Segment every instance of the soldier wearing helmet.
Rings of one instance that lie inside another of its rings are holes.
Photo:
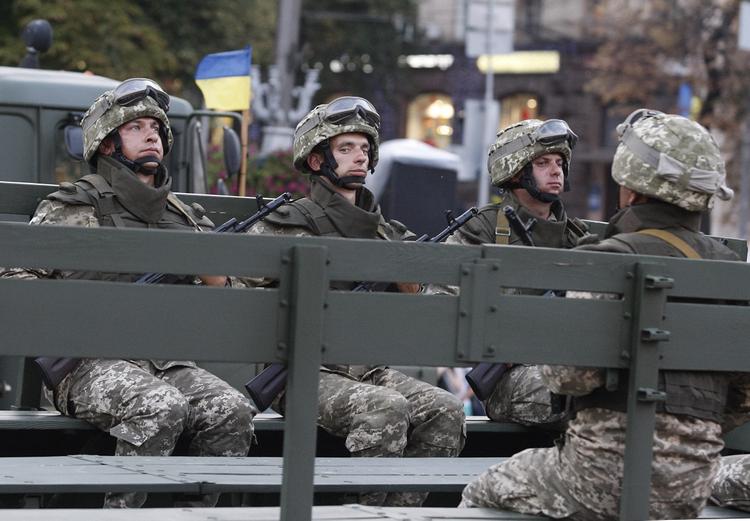
[[[701,212],[711,208],[715,197],[728,198],[732,193],[725,185],[724,163],[714,139],[704,127],[681,116],[642,109],[631,114],[618,128],[620,140],[613,162],[612,177],[620,186],[620,210],[611,220],[600,242],[579,247],[586,250],[722,260],[739,260],[725,245],[700,233]],[[626,406],[628,372],[620,369],[619,386],[606,385],[607,373],[604,369],[542,365],[543,382],[554,392],[571,396],[576,416],[568,422],[564,446],[524,451],[485,472],[463,490],[463,506],[489,506],[559,518],[586,519],[613,519],[618,517],[627,421]],[[668,370],[660,372],[659,387],[665,401],[656,402],[656,421],[653,448],[650,519],[696,518],[708,499],[723,445],[722,434],[737,419],[746,420],[750,388],[746,375]],[[584,292],[568,292],[567,298],[613,298]]]
[[[240,392],[191,361],[167,360],[41,359],[37,360],[44,372],[47,390],[53,392],[53,402],[62,413],[86,420],[116,438],[116,455],[171,455],[181,434],[191,438],[190,453],[202,456],[246,456],[252,440],[254,408]],[[61,225],[90,227],[109,226],[127,228],[191,230],[212,229],[212,223],[193,208],[183,203],[170,192],[171,179],[162,162],[172,145],[172,134],[166,113],[169,107],[169,97],[153,80],[134,78],[125,81],[96,99],[83,118],[84,156],[92,171],[74,183],[65,183],[40,204],[30,224],[38,225]],[[21,278],[70,278],[132,282],[140,275],[121,273],[91,273],[12,269],[0,275]],[[140,507],[147,497],[144,493],[108,493],[105,498],[105,507]],[[186,277],[181,283],[223,286],[230,282],[223,276]],[[213,506],[218,498],[218,494],[210,494],[186,504]]]
[[[373,171],[378,159],[380,117],[370,102],[360,97],[343,97],[316,107],[297,125],[294,136],[294,167],[310,176],[310,196],[285,205],[249,230],[253,234],[344,237],[389,240],[402,240],[414,237],[400,222],[384,220],[371,192],[365,186],[367,173]],[[327,431],[346,440],[346,447],[354,457],[401,457],[457,456],[464,445],[464,415],[462,403],[450,393],[387,367],[329,365],[320,369],[318,423]],[[376,505],[419,506],[425,500],[426,493],[388,493],[362,494],[361,503]],[[398,284],[398,291],[415,292],[419,286],[412,284]],[[283,397],[274,403],[274,408],[284,413]],[[352,284],[337,284],[338,289],[352,289]]]
[[[568,218],[559,195],[570,188],[570,162],[578,137],[563,120],[553,119],[545,121],[530,119],[509,126],[499,132],[488,153],[488,169],[493,185],[501,189],[501,201],[482,208],[477,218],[470,221],[445,242],[452,244],[486,244],[523,245],[522,239],[511,226],[503,209],[510,208],[527,227],[534,246],[572,248],[586,232],[586,227],[580,220]],[[556,428],[565,416],[566,404],[562,397],[552,395],[542,382],[538,366],[505,364],[505,368],[495,384],[492,393],[482,399],[486,414],[496,422],[515,422],[531,426],[543,425]],[[459,288],[442,286],[429,286],[427,292],[457,294]],[[529,291],[506,289],[517,293]]]

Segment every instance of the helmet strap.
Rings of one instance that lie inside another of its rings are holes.
[[[323,155],[323,160],[319,172],[313,172],[314,175],[319,175],[325,178],[335,186],[341,188],[353,189],[357,188],[365,183],[365,178],[357,176],[348,176],[340,177],[336,175],[335,170],[338,166],[330,147],[330,143],[326,140],[318,146]],[[372,156],[372,152],[368,152],[368,156]],[[355,183],[357,186],[350,186]]]
[[[506,184],[507,189],[517,189],[521,188],[526,190],[533,198],[544,203],[553,203],[559,200],[559,196],[555,194],[545,193],[540,191],[533,176],[533,164],[530,162],[523,167],[520,178],[520,182],[512,181]],[[565,181],[567,184],[567,175],[565,175]]]
[[[122,140],[118,131],[114,131],[109,136],[114,145],[115,149],[111,157],[121,163],[135,173],[146,175],[155,176],[154,183],[155,187],[161,186],[166,179],[166,172],[161,160],[156,156],[145,156],[132,161],[122,153]],[[149,163],[156,163],[157,167],[144,167]]]

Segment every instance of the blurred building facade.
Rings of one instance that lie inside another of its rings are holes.
[[[606,221],[616,208],[615,189],[609,178],[609,170],[616,143],[613,126],[623,118],[621,114],[609,115],[593,95],[585,91],[587,76],[586,64],[596,50],[597,42],[589,30],[599,13],[596,0],[516,0],[512,38],[513,54],[495,62],[492,97],[499,104],[498,129],[526,118],[560,118],[567,121],[580,138],[571,167],[572,190],[564,196],[570,215]],[[485,75],[480,68],[489,62],[466,55],[467,24],[470,20],[470,3],[484,0],[420,0],[416,28],[423,37],[416,40],[410,53],[399,57],[401,80],[395,96],[379,96],[375,85],[371,93],[352,93],[372,97],[384,119],[383,140],[404,137],[420,140],[461,155],[464,169],[460,178],[460,198],[467,205],[473,204],[477,195],[477,180],[488,182],[483,126],[483,99],[485,95]],[[326,85],[318,95],[322,98],[348,92],[343,77],[341,85]],[[506,0],[495,0],[498,15],[508,12],[499,8]],[[509,25],[507,20],[494,19],[497,25]]]

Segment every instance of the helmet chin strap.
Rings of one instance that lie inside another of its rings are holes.
[[[127,158],[122,152],[122,143],[121,138],[118,132],[114,132],[111,136],[115,149],[111,156],[135,173],[144,175],[155,176],[154,183],[155,188],[161,186],[166,179],[166,172],[161,159],[154,155],[145,156],[134,160]],[[150,163],[155,163],[156,167],[145,167]]]
[[[544,203],[553,203],[560,200],[559,195],[540,191],[533,176],[533,168],[532,163],[528,163],[524,167],[520,178],[520,182],[511,182],[507,183],[506,188],[511,189],[523,188],[534,198]],[[570,184],[568,180],[568,167],[566,162],[563,167],[564,178],[563,191],[566,192],[570,190]]]
[[[335,174],[335,169],[339,166],[334,158],[328,142],[321,144],[320,148],[322,149],[324,159],[318,174],[324,177],[335,186],[340,188],[355,189],[366,184],[366,178],[361,176],[344,176],[340,177]],[[372,156],[372,152],[368,152],[368,156]]]

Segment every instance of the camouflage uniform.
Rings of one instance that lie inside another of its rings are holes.
[[[569,423],[562,442],[557,447],[523,451],[502,464],[493,466],[464,489],[462,506],[486,506],[557,518],[588,519],[617,519],[622,480],[626,419],[620,400],[625,393],[604,391],[605,373],[602,369],[543,365],[541,369],[542,378],[552,391],[576,397],[577,416]],[[649,229],[659,229],[675,234],[706,259],[738,260],[725,246],[699,233],[700,211],[711,205],[711,196],[722,194],[723,163],[717,146],[702,127],[682,117],[649,114],[631,126],[631,117],[620,127],[621,141],[614,160],[613,177],[619,183],[650,198],[648,203],[629,206],[613,217],[602,242],[583,247],[592,250],[682,257],[684,253],[670,242],[639,232]],[[670,388],[665,404],[657,408],[653,453],[649,519],[696,518],[709,496],[723,446],[722,422],[743,422],[750,411],[750,382],[747,375],[677,371],[664,371],[660,377],[668,385],[680,380],[682,389]],[[655,150],[682,163],[682,184],[665,183],[662,171],[642,157],[645,149]],[[570,292],[568,298],[607,298],[589,293]],[[634,127],[642,147],[625,137]],[[682,401],[684,392],[693,397]],[[628,381],[625,373],[619,381]],[[668,202],[679,201],[680,207]],[[691,179],[698,171],[699,179]]]
[[[333,435],[345,438],[345,445],[354,457],[454,457],[460,453],[465,439],[463,406],[459,399],[446,391],[405,375],[391,368],[341,365],[330,365],[320,369],[318,424]],[[354,206],[316,175],[311,178],[311,196],[286,205],[250,229],[247,233],[302,236],[322,236],[401,240],[414,236],[400,222],[384,220],[371,193],[364,187],[358,189],[357,202]],[[377,130],[356,116],[338,125],[322,121],[316,128],[312,138],[298,132],[324,105],[316,108],[298,125],[295,137],[295,166],[301,170],[307,169],[300,158],[309,154],[317,144],[331,137],[348,132],[365,133],[376,141]],[[420,506],[428,494],[416,493],[371,493],[360,496],[360,502],[373,505]],[[283,399],[278,399],[274,406],[283,413]],[[377,140],[371,154],[377,161]],[[352,286],[347,284],[339,289],[347,289]]]
[[[241,393],[222,380],[189,361],[83,359],[53,390],[53,403],[64,414],[86,420],[116,438],[116,455],[171,455],[181,434],[189,438],[189,454],[200,456],[246,456],[252,440],[254,408]],[[105,226],[180,229],[199,229],[212,224],[175,199],[169,190],[171,182],[164,168],[158,175],[157,189],[147,186],[119,161],[95,154],[99,143],[109,132],[125,122],[142,116],[157,117],[169,130],[166,114],[153,102],[147,98],[127,107],[114,106],[109,112],[109,125],[101,113],[94,127],[84,125],[86,159],[96,166],[96,171],[73,184],[68,184],[41,202],[31,221],[31,225],[58,225],[92,227]],[[82,278],[96,280],[133,281],[138,275],[71,272],[67,271],[10,269],[2,272],[0,276],[19,278]],[[105,507],[139,507],[146,501],[146,493],[119,493],[106,495]],[[219,494],[210,494],[184,503],[188,506],[214,506]],[[111,95],[111,90],[96,101],[87,116]],[[166,151],[171,141],[171,133],[161,132]],[[141,194],[147,194],[148,203],[138,199]],[[112,197],[106,205],[100,202]]]
[[[750,469],[750,455],[743,454],[739,455],[721,457],[720,465],[714,481],[710,499],[718,506],[734,508],[745,511],[750,511]]]
[[[503,218],[502,209],[508,205],[515,210],[520,220],[525,223],[534,217],[537,223],[531,228],[530,234],[536,246],[555,248],[570,248],[575,247],[584,225],[568,218],[562,202],[558,199],[551,203],[549,219],[536,219],[519,201],[511,189],[505,188],[500,202],[484,206],[475,218],[471,220],[445,241],[448,244],[477,245],[498,243],[499,229],[506,229],[508,234],[501,243],[512,245],[524,245],[515,231],[507,227],[507,219]],[[531,426],[558,426],[565,416],[565,400],[552,394],[542,381],[539,366],[519,364],[510,367],[497,382],[491,395],[482,402],[488,417],[496,422],[515,422]],[[506,188],[508,182],[525,169],[531,169],[531,161],[544,154],[553,153],[561,155],[565,165],[564,170],[567,184],[568,167],[572,152],[571,142],[565,139],[546,145],[529,140],[523,147],[504,154],[502,147],[528,135],[543,124],[541,120],[525,120],[501,131],[489,151],[488,166],[493,185]],[[454,286],[429,285],[426,293],[458,295],[458,288]],[[505,289],[511,293],[527,292],[523,290]]]

